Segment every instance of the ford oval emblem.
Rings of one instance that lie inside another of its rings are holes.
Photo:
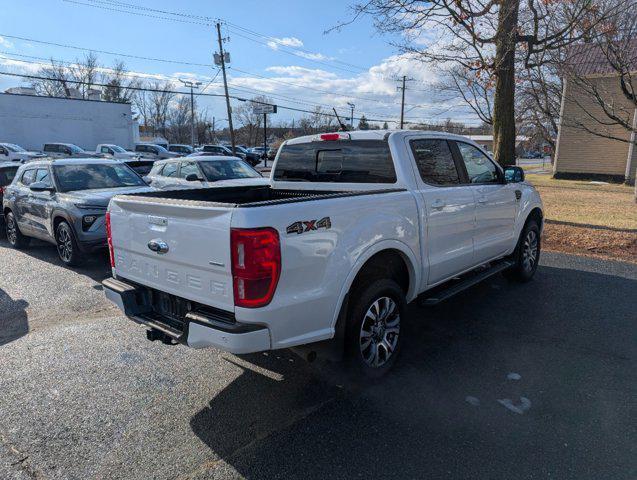
[[[164,254],[168,252],[169,251],[169,247],[167,243],[160,239],[154,239],[150,241],[149,241],[147,245],[150,250],[159,254]]]

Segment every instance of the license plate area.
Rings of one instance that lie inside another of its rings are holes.
[[[191,306],[189,301],[173,295],[155,290],[151,294],[151,303],[153,312],[158,315],[166,319],[181,325],[183,324],[185,316],[190,311]]]

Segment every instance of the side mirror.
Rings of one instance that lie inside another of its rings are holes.
[[[504,172],[505,176],[506,183],[519,183],[524,181],[525,177],[524,171],[521,167],[515,166],[510,166],[505,168]]]
[[[190,173],[192,174],[188,174],[185,178],[186,181],[191,182],[195,181],[199,181],[201,180],[199,176],[195,173]]]
[[[29,187],[31,191],[36,192],[45,192],[43,191],[53,192],[54,190],[52,186],[44,182],[33,182]]]

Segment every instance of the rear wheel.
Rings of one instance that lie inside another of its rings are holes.
[[[26,248],[30,243],[30,237],[24,236],[20,231],[17,222],[13,213],[10,211],[5,214],[5,230],[7,239],[10,245],[14,248],[19,249]]]
[[[346,347],[349,361],[353,367],[372,378],[380,377],[389,371],[395,362],[401,348],[401,320],[405,317],[406,309],[405,294],[397,283],[390,279],[381,279],[373,282],[366,287],[354,290],[350,298],[350,305],[346,333]]]
[[[56,231],[56,243],[59,256],[64,264],[70,266],[76,266],[82,263],[83,259],[76,242],[74,235],[70,226],[67,222],[63,221],[58,224]]]
[[[511,268],[505,272],[505,276],[510,279],[521,282],[526,282],[532,279],[536,271],[539,262],[541,247],[541,242],[539,226],[535,220],[529,220],[526,224],[522,232],[515,251],[512,258],[515,263]]]

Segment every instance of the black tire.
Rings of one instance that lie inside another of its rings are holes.
[[[541,248],[541,241],[540,230],[536,220],[529,219],[522,231],[515,250],[511,258],[516,263],[512,267],[504,272],[505,277],[510,280],[524,283],[530,281],[533,277],[537,269],[539,263]]]
[[[79,266],[84,260],[84,259],[78,247],[73,230],[66,221],[62,221],[56,226],[55,237],[58,254],[63,263],[68,266]]]
[[[26,236],[21,233],[13,212],[9,211],[5,214],[5,231],[7,240],[12,247],[16,249],[21,249],[26,248],[30,244],[31,238]]]
[[[350,366],[370,378],[378,378],[386,374],[393,366],[400,352],[402,336],[400,332],[402,320],[406,317],[407,306],[404,292],[394,280],[388,279],[379,279],[351,291],[345,334],[345,348],[346,358]]]

